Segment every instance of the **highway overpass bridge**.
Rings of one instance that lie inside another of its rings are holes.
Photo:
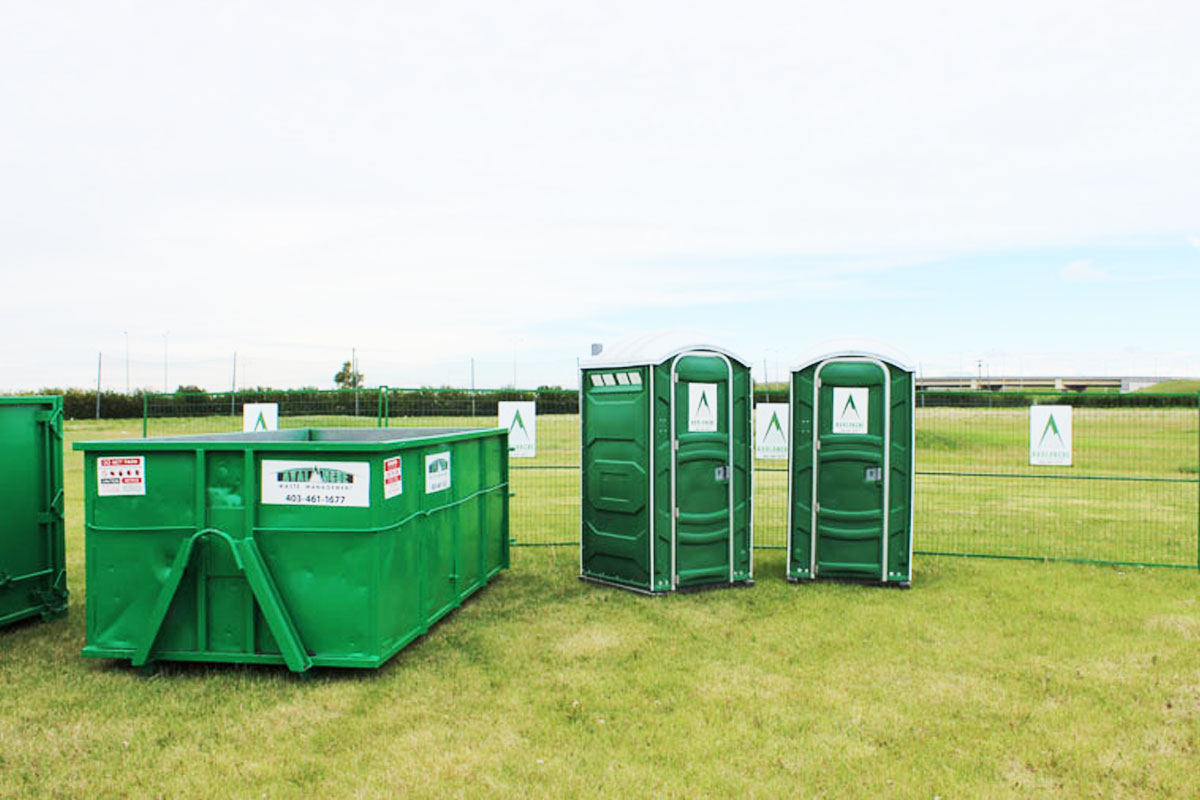
[[[917,390],[950,391],[1007,391],[1025,389],[1049,389],[1062,392],[1074,391],[1081,392],[1090,388],[1112,389],[1127,392],[1154,385],[1171,378],[1159,377],[1012,377],[932,377],[918,376],[917,381]]]

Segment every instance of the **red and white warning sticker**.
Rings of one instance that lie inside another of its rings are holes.
[[[386,459],[384,463],[384,492],[385,500],[403,494],[403,480],[401,459],[398,455],[397,457]]]
[[[98,496],[129,496],[146,494],[146,473],[144,456],[123,456],[121,457],[101,457],[97,459]]]

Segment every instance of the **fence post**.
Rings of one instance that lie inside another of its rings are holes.
[[[378,388],[377,411],[377,427],[382,428],[388,427],[388,415],[387,404],[388,386],[382,386]]]
[[[147,438],[148,408],[148,392],[142,391],[143,403],[143,415],[142,438]]]

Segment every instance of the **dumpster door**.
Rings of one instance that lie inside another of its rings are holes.
[[[54,397],[0,398],[0,508],[4,511],[0,517],[0,626],[39,614],[44,618],[59,616],[67,610],[64,556],[61,399]]]
[[[733,551],[732,482],[733,459],[731,390],[733,377],[732,365],[725,356],[705,351],[695,351],[678,355],[672,363],[672,505],[674,512],[672,531],[673,587],[733,581]]]
[[[864,358],[840,358],[823,362],[816,370],[814,384],[814,418],[818,421],[813,441],[813,502],[811,534],[812,574],[816,576],[886,580],[887,519],[884,511],[889,501],[890,384],[886,365],[876,360]]]

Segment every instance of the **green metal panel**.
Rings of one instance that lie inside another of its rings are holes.
[[[675,496],[676,511],[675,528],[675,572],[678,587],[732,580],[731,450],[730,433],[731,416],[729,407],[733,369],[725,359],[712,356],[684,356],[675,365]]]
[[[788,579],[796,580],[824,577],[907,584],[911,582],[913,447],[913,375],[896,365],[865,357],[833,357],[792,373],[791,402],[792,434],[790,438]]]
[[[752,579],[750,384],[749,368],[735,360],[709,353],[687,354],[654,365],[585,369],[581,376],[582,485],[580,566],[582,577],[642,591],[658,593],[691,586],[748,582]],[[687,387],[688,383],[713,383],[715,431],[688,431]],[[679,420],[681,464],[675,460],[672,419]],[[673,526],[673,496],[679,505],[681,525]],[[718,476],[717,467],[725,469],[725,477]]]
[[[593,386],[586,373],[581,395],[582,480],[581,529],[581,570],[583,575],[651,591],[650,525],[652,509],[649,477],[651,448],[650,420],[650,368],[597,371],[600,375],[625,374],[624,381]]]
[[[65,614],[67,606],[63,512],[62,439],[62,402],[60,397],[0,397],[0,524],[0,626],[37,615],[47,619]]]
[[[749,367],[734,362],[732,395],[733,421],[732,437],[733,441],[732,481],[733,485],[733,516],[734,582],[747,582],[753,579],[753,516],[752,512],[754,451],[752,428],[753,405],[752,400],[753,383]]]
[[[295,672],[314,666],[378,667],[508,566],[507,432],[503,430],[298,429],[274,432],[78,443],[85,453],[86,565],[88,580],[86,657],[130,659],[135,665],[160,660],[285,664]],[[112,473],[124,470],[135,489],[118,490]]]

